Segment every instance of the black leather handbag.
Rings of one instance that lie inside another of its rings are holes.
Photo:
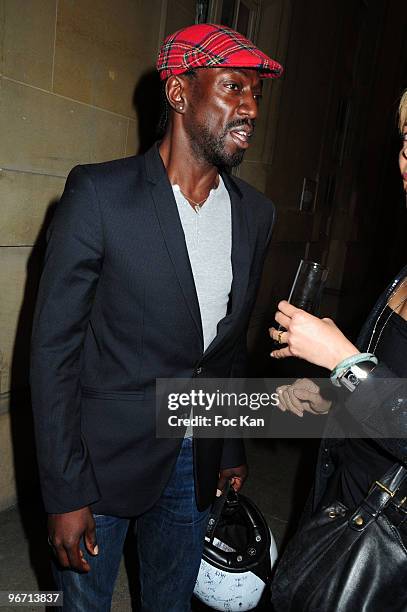
[[[355,511],[351,511],[340,502],[336,502],[315,513],[305,521],[289,544],[278,565],[272,585],[272,602],[276,612],[407,612],[407,469],[396,463],[380,480],[375,482],[368,494]]]

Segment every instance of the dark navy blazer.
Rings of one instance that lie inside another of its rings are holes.
[[[43,498],[48,513],[60,513],[91,505],[95,512],[124,516],[140,514],[154,504],[167,482],[178,453],[181,440],[157,439],[155,435],[155,378],[226,377],[244,375],[247,324],[254,303],[273,223],[274,207],[266,197],[241,180],[221,174],[231,199],[233,280],[228,315],[219,323],[217,336],[204,353],[200,311],[182,227],[166,171],[156,145],[146,154],[105,163],[79,166],[71,171],[51,226],[45,263],[40,285],[32,342],[31,383],[36,436]],[[213,499],[220,467],[235,467],[245,462],[243,444],[238,440],[196,439],[194,443],[194,464],[197,501],[200,509],[207,507]]]

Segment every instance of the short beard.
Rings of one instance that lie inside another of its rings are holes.
[[[233,153],[227,153],[225,146],[225,142],[230,129],[240,126],[244,124],[249,124],[248,120],[244,119],[228,123],[221,135],[217,138],[208,130],[207,126],[195,123],[188,129],[188,133],[192,148],[197,157],[214,166],[228,170],[237,166],[242,162],[245,151],[244,149],[238,149]]]

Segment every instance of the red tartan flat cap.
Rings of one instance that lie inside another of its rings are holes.
[[[262,52],[249,40],[239,33],[225,26],[210,24],[199,24],[184,28],[168,36],[164,41],[159,52],[156,66],[162,80],[172,75],[179,75],[196,68],[227,67],[255,69],[259,71],[259,76],[263,78],[276,78],[280,76],[283,70],[282,66]]]

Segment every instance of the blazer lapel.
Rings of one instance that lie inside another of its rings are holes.
[[[222,172],[222,178],[229,193],[231,204],[232,230],[232,254],[231,252],[233,278],[232,283],[230,301],[228,313],[218,324],[218,333],[205,352],[205,357],[216,350],[233,328],[233,324],[237,319],[245,300],[249,277],[251,258],[251,250],[249,238],[249,233],[247,213],[247,202],[244,201],[240,190],[230,175]]]
[[[151,193],[159,222],[170,258],[172,262],[181,290],[187,304],[198,334],[203,351],[203,333],[199,305],[194,281],[183,230],[173,192],[163,163],[158,150],[158,146],[156,143],[145,155],[147,179],[150,181]]]

